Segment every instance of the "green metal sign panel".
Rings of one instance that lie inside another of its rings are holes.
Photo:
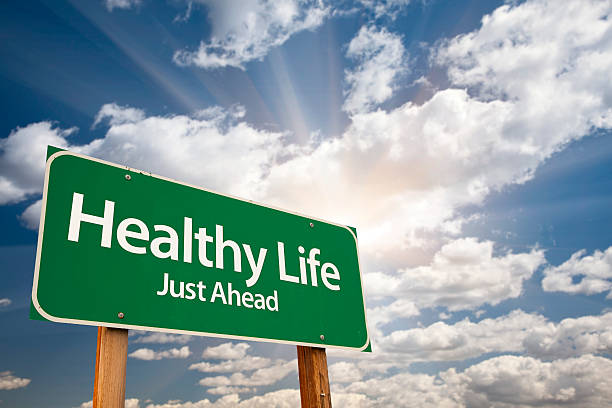
[[[150,330],[360,350],[365,350],[369,343],[356,236],[350,228],[216,193],[147,173],[66,151],[58,151],[47,159],[40,229],[32,297],[33,306],[42,317],[57,322]]]

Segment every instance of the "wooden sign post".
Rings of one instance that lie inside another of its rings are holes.
[[[128,330],[104,327],[98,327],[98,333],[96,362],[93,401],[93,408],[124,408],[125,402],[126,366],[127,360]]]
[[[325,348],[319,348],[304,346],[297,346],[299,376],[301,403],[301,408],[331,408],[331,399],[328,375],[326,352]]]

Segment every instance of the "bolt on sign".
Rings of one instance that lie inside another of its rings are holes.
[[[50,149],[46,167],[42,210],[32,295],[32,317],[58,322],[276,342],[310,346],[365,350],[369,343],[356,236],[351,228],[236,198],[75,153]]]

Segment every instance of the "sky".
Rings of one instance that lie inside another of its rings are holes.
[[[543,1],[442,0],[280,1],[162,0],[0,1],[0,407],[91,407],[97,328],[28,320],[47,144],[225,193],[356,227],[373,353],[327,350],[333,406],[342,407],[612,407],[612,55],[612,2],[596,0]],[[126,408],[293,407],[300,403],[295,346],[130,330],[127,369]]]

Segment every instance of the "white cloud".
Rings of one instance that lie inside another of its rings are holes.
[[[164,404],[148,404],[146,408],[235,408],[266,408],[270,407],[281,408],[293,408],[300,405],[300,398],[298,390],[285,389],[267,393],[263,395],[257,396],[241,401],[237,394],[232,394],[222,397],[214,402],[209,401],[208,399],[192,402],[168,402]]]
[[[131,341],[133,343],[152,343],[163,344],[172,343],[181,344],[185,344],[192,340],[193,336],[187,335],[173,334],[153,332],[142,335]]]
[[[300,405],[300,400],[299,391],[297,390],[285,389],[287,390],[279,390],[262,395],[253,397],[247,400],[241,401],[237,408],[265,408],[269,407],[284,408],[293,408]]]
[[[386,259],[394,259],[385,251],[428,245],[426,231],[454,234],[460,233],[461,221],[456,218],[458,209],[467,204],[480,204],[489,193],[514,183],[522,183],[531,178],[541,163],[570,142],[589,134],[593,127],[611,127],[612,84],[604,79],[612,67],[611,19],[607,18],[608,10],[603,2],[585,6],[584,1],[572,1],[562,8],[551,2],[528,2],[503,6],[492,16],[484,19],[482,29],[439,45],[434,62],[449,68],[450,88],[436,92],[430,100],[419,106],[409,103],[387,112],[377,111],[352,115],[352,123],[341,138],[325,141],[312,151],[273,167],[266,180],[267,190],[265,196],[289,208],[295,208],[359,226],[364,247]]]
[[[227,343],[223,343],[217,346],[212,347],[208,347],[203,351],[202,356],[203,358],[216,359],[226,359],[228,360],[241,359],[245,357],[248,349],[250,348],[250,345],[246,343],[233,343],[229,342]]]
[[[541,359],[567,358],[587,354],[612,354],[612,313],[606,313],[599,316],[586,316],[578,318],[567,318],[558,323],[551,322],[542,315],[516,310],[507,315],[492,319],[484,319],[478,322],[472,322],[468,318],[453,324],[438,321],[427,327],[393,331],[376,339],[375,345],[378,352],[375,358],[378,362],[386,361],[400,367],[414,361],[456,361],[474,358],[491,353],[525,353]]]
[[[367,408],[382,407],[495,407],[503,408],[519,407],[555,407],[559,406],[595,408],[610,405],[612,401],[612,361],[606,358],[587,355],[575,358],[546,362],[531,357],[505,356],[490,359],[469,367],[459,374],[454,368],[434,375],[403,373],[383,378],[372,378],[365,381],[357,381],[345,386],[336,384],[332,388],[332,401],[334,406]],[[165,404],[149,404],[146,408],[216,408],[233,406],[244,408],[276,407],[283,408],[299,406],[299,390],[284,389],[242,400],[235,394],[225,396],[214,402],[203,400],[195,402],[169,402]]]
[[[377,337],[383,333],[380,330],[382,326],[399,318],[405,318],[417,316],[420,312],[414,302],[400,298],[387,305],[375,307],[367,310],[367,318],[369,329],[374,331],[369,335]],[[366,280],[365,286],[368,287],[369,280]]]
[[[399,13],[415,0],[359,0],[364,6],[373,10],[375,14],[376,18],[385,17],[395,19]]]
[[[496,352],[518,352],[524,350],[523,341],[534,327],[544,327],[547,323],[546,319],[539,315],[526,313],[517,309],[508,315],[493,319],[484,319],[477,323],[471,322],[468,318],[451,325],[441,322],[437,322],[427,327],[393,331],[379,340],[376,345],[384,351],[392,354],[389,358],[400,358],[405,361],[438,361],[461,360],[477,357],[484,354]]]
[[[220,345],[206,348],[203,353],[204,358],[220,359],[224,358],[228,359],[218,363],[202,362],[189,365],[189,369],[207,373],[234,373],[228,376],[214,376],[201,379],[198,383],[203,386],[210,387],[207,392],[220,395],[249,393],[257,391],[253,386],[266,386],[271,385],[286,377],[289,373],[297,371],[297,365],[296,360],[290,361],[279,359],[275,360],[263,357],[247,355],[247,351],[250,346],[245,343],[224,343]],[[247,371],[252,371],[247,375],[242,373]]]
[[[546,291],[559,291],[574,294],[585,294],[590,295],[605,292],[609,292],[612,287],[612,247],[610,247],[604,252],[597,250],[591,255],[587,255],[585,250],[578,251],[571,256],[569,260],[558,266],[553,266],[549,267],[544,270],[544,277],[542,281],[542,288]]]
[[[25,227],[32,230],[38,230],[39,226],[40,219],[42,207],[42,200],[36,200],[35,202],[28,206],[24,212],[19,216],[19,218]]]
[[[218,395],[239,394],[248,393],[256,392],[256,388],[243,387],[223,386],[215,387],[207,389],[207,393]]]
[[[7,138],[0,139],[0,205],[13,203],[21,201],[35,194],[40,194],[44,177],[46,150],[47,144],[62,148],[68,147],[67,137],[75,132],[77,128],[72,128],[63,130],[55,127],[53,123],[45,121],[31,124],[24,127],[19,127],[11,132]]]
[[[105,158],[112,158],[116,162],[130,162],[133,167],[163,175],[170,175],[178,179],[217,190],[245,196],[252,194],[278,155],[284,152],[284,147],[281,141],[282,134],[256,130],[245,123],[236,121],[236,116],[240,116],[241,111],[231,112],[220,110],[216,112],[210,111],[205,118],[182,116],[162,117],[154,116],[138,121],[111,126],[104,139],[97,140],[82,148],[94,156]]]
[[[119,9],[130,9],[135,7],[141,4],[141,0],[104,0],[104,3],[108,11],[111,12],[116,8]]]
[[[420,374],[401,373],[390,377],[382,378],[376,378],[355,382],[345,387],[337,386],[332,389],[332,403],[339,394],[353,394],[353,400],[357,399],[359,403],[358,407],[421,407],[425,408],[442,407],[463,407],[460,397],[453,386],[437,380],[435,376]],[[361,396],[360,400],[355,397]]]
[[[364,26],[350,42],[346,56],[357,61],[356,69],[345,71],[345,79],[349,87],[343,107],[346,112],[353,113],[367,111],[390,98],[396,86],[395,82],[401,74],[407,71],[404,48],[400,36],[389,32],[385,28],[379,29],[374,26],[368,27]]]
[[[97,119],[107,118],[110,126],[104,138],[95,140],[86,145],[70,145],[66,138],[77,129],[61,130],[49,122],[39,122],[12,131],[8,138],[0,139],[0,204],[19,202],[42,192],[45,164],[46,146],[52,145],[130,166],[206,187],[244,196],[252,195],[279,154],[287,154],[281,140],[283,135],[254,129],[245,123],[236,121],[245,113],[240,107],[231,110],[209,109],[205,113],[199,112],[192,117],[179,115],[166,117],[157,116],[141,117],[139,111],[111,104],[102,106]],[[39,203],[34,203],[21,217],[28,226],[34,227],[37,223],[36,209]]]
[[[105,137],[85,146],[70,147],[89,154],[200,185],[277,204],[281,206],[358,226],[363,248],[396,266],[406,264],[407,248],[433,246],[428,234],[457,235],[464,220],[457,218],[457,210],[466,204],[480,204],[490,191],[531,178],[539,164],[570,141],[587,135],[593,126],[607,127],[612,85],[602,79],[612,66],[612,55],[605,9],[598,4],[582,8],[583,2],[569,2],[565,8],[541,2],[502,6],[492,17],[484,18],[482,29],[440,45],[434,61],[449,66],[451,86],[470,90],[452,88],[440,91],[421,106],[408,103],[393,110],[354,114],[351,125],[340,138],[326,140],[309,150],[296,150],[282,144],[282,134],[257,130],[237,118],[220,120],[225,114],[203,119],[181,115],[169,117],[150,116],[138,121],[138,113],[124,114],[125,107],[106,105],[101,110],[111,125]],[[18,129],[2,141],[0,202],[15,202],[40,192],[43,171],[45,138],[66,147],[66,135],[74,130],[61,131],[45,121]],[[553,36],[544,33],[549,25],[554,28]],[[503,68],[494,61],[510,61]],[[16,144],[24,149],[7,149]],[[519,34],[513,42],[505,40]]]
[[[206,5],[209,13],[208,18],[212,25],[212,36],[207,42],[202,41],[198,49],[194,51],[183,50],[175,52],[174,61],[180,65],[193,65],[209,69],[220,68],[229,66],[244,69],[244,63],[264,58],[270,50],[283,44],[293,35],[301,31],[314,29],[321,25],[329,11],[319,0],[246,1],[240,0],[229,1],[199,0]]]
[[[352,123],[340,137],[325,140],[309,149],[297,150],[283,144],[282,134],[257,130],[235,117],[230,122],[179,115],[171,117],[150,116],[135,122],[112,125],[104,138],[80,148],[87,153],[196,184],[262,201],[358,227],[362,246],[369,256],[373,255],[395,267],[406,266],[410,248],[430,249],[438,245],[440,236],[457,236],[463,221],[457,211],[467,204],[481,204],[488,193],[531,178],[541,163],[570,142],[588,134],[594,126],[610,127],[612,84],[602,79],[612,70],[612,42],[607,40],[612,19],[605,18],[607,10],[598,3],[586,8],[583,1],[568,1],[567,7],[556,7],[553,3],[535,2],[506,5],[484,20],[481,29],[439,45],[434,61],[448,67],[452,87],[436,92],[430,100],[418,106],[409,102],[393,110],[362,113],[351,116]],[[30,166],[16,159],[16,170],[0,182],[3,201],[23,199],[24,194],[39,193],[41,176],[27,185],[18,181],[21,176],[43,166],[36,159]],[[121,117],[115,108],[107,109],[112,117]],[[5,151],[0,162],[2,166],[8,155]],[[551,36],[546,33],[547,26],[553,28]],[[31,146],[30,137],[22,145]],[[230,27],[222,18],[219,24]]]
[[[9,306],[12,302],[11,299],[7,298],[0,298],[0,307],[5,307]]]
[[[231,360],[225,360],[219,363],[202,362],[193,364],[189,366],[189,370],[197,370],[201,372],[214,372],[223,373],[243,371],[248,371],[268,367],[273,363],[273,360],[264,357],[256,356],[247,356],[249,355]]]
[[[545,262],[543,251],[534,249],[530,252],[516,254],[508,252],[500,256],[493,256],[493,242],[489,241],[478,242],[475,238],[461,238],[444,245],[434,256],[430,265],[401,270],[395,275],[376,273],[365,275],[369,295],[380,296],[393,296],[410,299],[419,307],[445,306],[452,311],[476,308],[485,303],[495,305],[506,299],[515,298],[521,295],[524,281],[530,278],[535,270]]]
[[[345,387],[337,386],[332,391],[332,399],[335,395],[350,394],[353,400],[360,401],[358,407],[497,407],[502,408],[519,407],[556,407],[560,405],[574,407],[597,407],[606,406],[612,403],[612,379],[612,361],[605,358],[588,355],[576,358],[546,362],[529,357],[507,356],[496,357],[467,368],[463,373],[458,373],[453,368],[435,375],[401,373],[387,378],[375,378],[360,382],[353,383]]]
[[[475,322],[467,318],[452,324],[439,321],[428,326],[409,329],[393,329],[385,334],[381,329],[377,330],[372,338],[374,353],[363,353],[358,355],[341,351],[330,350],[329,354],[334,357],[349,360],[353,360],[363,375],[376,372],[385,373],[392,367],[402,369],[414,362],[439,361],[458,361],[496,353],[520,353],[546,360],[573,357],[587,354],[612,355],[612,311],[598,316],[585,316],[577,318],[568,318],[558,322],[553,322],[539,314],[515,310],[507,315],[485,319]]]
[[[203,378],[199,382],[200,385],[208,387],[239,386],[244,386],[248,387],[257,386],[265,386],[274,384],[284,378],[289,374],[293,372],[297,372],[297,360],[288,361],[277,360],[273,365],[263,368],[255,370],[252,374],[246,375],[240,372],[227,376],[215,376]]]
[[[449,66],[449,76],[455,85],[471,87],[481,98],[514,101],[515,114],[507,125],[519,126],[515,131],[526,131],[523,147],[526,151],[537,147],[543,157],[565,143],[589,131],[590,127],[608,127],[612,124],[611,85],[603,77],[612,64],[610,19],[611,7],[610,2],[597,0],[577,0],[564,2],[564,8],[551,1],[535,0],[518,5],[508,4],[499,8],[492,14],[483,18],[481,30],[454,38],[440,48],[436,60]],[[545,131],[548,135],[537,135]]]
[[[329,369],[329,379],[330,383],[349,383],[358,381],[362,380],[363,376],[363,372],[361,371],[360,367],[353,363],[341,361],[330,365],[328,371]]]
[[[612,404],[612,360],[587,355],[577,358],[545,362],[529,357],[507,356],[497,357],[483,362],[469,368],[455,379],[463,382],[466,387],[464,398],[467,406],[497,406],[501,407],[522,406],[556,407],[561,405],[575,407],[600,407]]]
[[[140,406],[139,399],[135,398],[130,398],[125,400],[125,403],[124,408],[140,408]],[[79,407],[80,408],[93,408],[93,401],[83,402]]]
[[[15,377],[10,371],[0,372],[0,390],[9,390],[21,388],[26,387],[31,381],[30,379],[24,378]]]
[[[333,383],[331,395],[334,406],[369,408],[380,407],[496,407],[502,408],[519,407],[551,407],[563,406],[592,408],[611,405],[612,401],[612,360],[606,358],[589,355],[547,362],[535,358],[506,355],[492,358],[471,366],[461,373],[452,368],[434,375],[404,373],[355,381],[345,385]],[[213,402],[207,399],[193,402],[169,401],[164,404],[148,404],[146,408],[224,408],[228,407],[251,408],[273,407],[284,408],[299,406],[299,390],[283,389],[242,400],[236,393],[226,395]],[[219,386],[219,392],[224,387],[232,386]]]
[[[527,329],[527,334],[522,341],[525,351],[529,354],[544,359],[576,356],[583,354],[612,354],[612,313],[606,313],[599,316],[586,316],[578,318],[567,318],[557,324],[551,323],[544,325],[534,326]]]
[[[94,127],[101,123],[103,120],[108,119],[108,121],[111,126],[115,126],[128,123],[135,123],[141,121],[146,117],[142,110],[125,106],[120,106],[115,103],[110,103],[102,106],[102,107],[96,116],[92,127]]]
[[[439,319],[442,320],[447,320],[451,318],[452,316],[452,314],[449,314],[444,312],[440,312],[438,316]],[[476,317],[479,317],[477,314]]]
[[[130,357],[142,360],[159,360],[169,358],[178,358],[183,359],[188,357],[192,354],[188,346],[184,346],[179,349],[175,348],[170,349],[161,351],[155,351],[151,349],[145,348],[138,349],[128,355]]]

